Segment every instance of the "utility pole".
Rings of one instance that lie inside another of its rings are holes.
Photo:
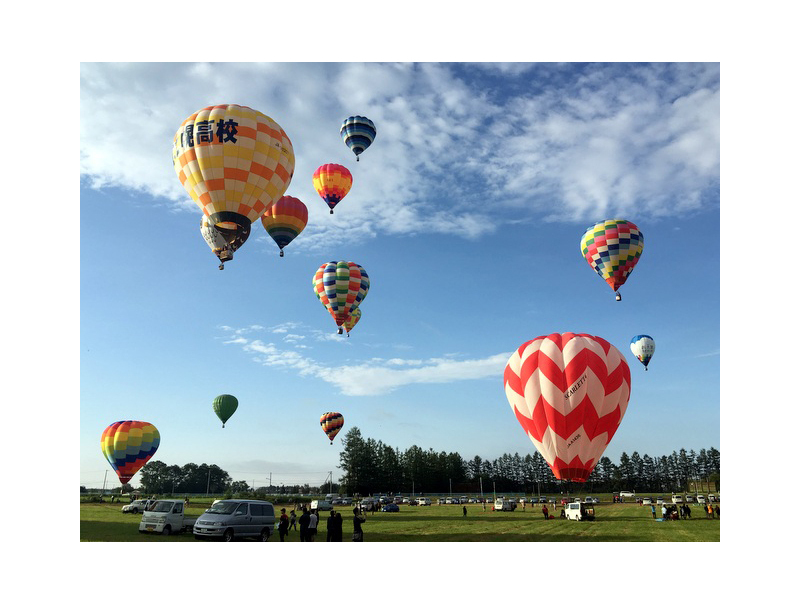
[[[209,468],[208,478],[207,485],[207,489],[206,496],[210,495],[209,494],[210,488],[210,479],[211,469]]]

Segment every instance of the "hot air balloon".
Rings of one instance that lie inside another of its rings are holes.
[[[283,196],[269,207],[261,217],[262,224],[267,232],[280,249],[280,257],[284,256],[283,248],[294,240],[304,229],[308,220],[308,211],[306,205],[297,198],[289,196]]]
[[[323,430],[330,440],[332,446],[334,439],[341,429],[344,423],[343,416],[337,412],[329,412],[322,415],[320,419],[320,424]]]
[[[340,129],[340,133],[345,143],[354,153],[359,161],[359,155],[371,145],[376,135],[376,130],[373,122],[369,119],[363,116],[352,116],[345,119]]]
[[[184,120],[175,135],[173,149],[173,166],[183,186],[208,218],[209,227],[216,229],[224,240],[229,240],[225,253],[215,251],[221,263],[233,259],[233,241],[245,242],[251,224],[265,212],[271,204],[284,194],[292,178],[295,162],[292,144],[280,126],[268,116],[248,107],[232,104],[211,106],[201,109]]]
[[[238,407],[238,402],[237,398],[231,395],[225,394],[216,397],[213,401],[212,408],[222,422],[222,426],[224,429],[226,421],[234,414]]]
[[[333,214],[333,209],[348,193],[352,185],[353,179],[351,174],[346,167],[336,164],[326,164],[317,168],[313,176],[313,184],[315,189],[330,208],[330,213]]]
[[[344,324],[345,329],[349,338],[349,333],[355,326],[359,321],[361,317],[361,309],[362,308],[358,307],[351,311],[350,315]]]
[[[250,224],[240,229],[230,230],[210,225],[208,216],[203,214],[201,220],[201,234],[208,245],[218,258],[223,262],[230,260],[233,256],[233,252],[240,248],[250,235]],[[223,263],[218,268],[223,269]]]
[[[644,365],[646,370],[655,350],[655,343],[652,337],[645,335],[637,335],[632,338],[630,345],[631,350],[635,357]]]
[[[586,334],[555,333],[536,338],[523,344],[510,358],[504,372],[505,393],[516,417],[535,446],[550,466],[556,478],[581,482],[586,481],[617,429],[626,411],[630,395],[630,370],[622,354],[612,345],[602,338]]]
[[[160,442],[160,435],[157,429],[151,423],[132,420],[114,422],[104,430],[101,436],[101,448],[105,457],[119,477],[121,484],[126,484],[147,461],[155,454]]]
[[[369,277],[364,269],[356,263],[344,261],[330,261],[320,266],[314,276],[313,283],[315,294],[333,317],[338,327],[338,334],[342,334],[344,324],[366,296],[370,285]]]
[[[609,285],[616,293],[616,300],[620,302],[621,296],[617,289],[625,283],[628,276],[636,265],[643,250],[643,235],[635,224],[626,220],[608,220],[598,223],[586,230],[581,240],[581,252],[589,264]]]

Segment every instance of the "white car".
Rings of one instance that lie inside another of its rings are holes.
[[[431,499],[426,497],[419,497],[421,498],[417,498],[417,502],[418,506],[430,506],[431,504]],[[441,504],[441,500],[440,498],[440,502]]]
[[[129,504],[122,507],[122,513],[130,513],[137,514],[147,510],[148,506],[154,501],[150,500],[138,499]]]
[[[644,497],[642,501],[642,504],[645,505],[649,505],[653,503],[653,502],[652,498],[648,497]]]
[[[698,495],[697,498],[697,503],[702,504],[706,504],[706,500],[704,495]]]
[[[683,500],[681,495],[673,495],[671,498],[672,503],[677,504],[682,504]]]

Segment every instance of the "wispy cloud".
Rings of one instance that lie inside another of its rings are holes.
[[[465,358],[454,354],[438,358],[385,358],[375,357],[356,363],[351,362],[334,366],[320,362],[308,355],[309,346],[293,345],[291,349],[278,343],[256,339],[250,340],[238,336],[226,340],[222,343],[240,345],[244,352],[251,355],[254,361],[265,366],[295,371],[301,376],[321,379],[337,387],[342,394],[350,396],[381,395],[408,385],[427,383],[445,383],[494,377],[502,370],[512,352],[505,352],[478,359]],[[298,334],[288,334],[280,340],[289,346],[305,337]],[[340,336],[334,336],[339,342],[344,339]],[[273,328],[267,328],[266,331],[275,332]]]
[[[318,250],[383,234],[443,233],[476,240],[508,221],[528,218],[580,222],[615,216],[655,217],[685,213],[717,201],[719,174],[719,66],[715,64],[481,64],[477,65],[346,63],[234,64],[134,64],[84,63],[81,67],[81,175],[93,187],[117,186],[150,194],[171,204],[176,211],[198,211],[178,182],[169,158],[173,134],[182,120],[196,110],[215,102],[235,102],[257,108],[275,119],[289,135],[296,153],[295,177],[287,192],[304,200],[312,216],[305,233],[292,244],[297,249]],[[339,138],[338,126],[354,109],[376,121],[377,139],[353,171],[354,187],[332,217],[312,187],[310,174],[323,162],[352,163],[352,155]]]

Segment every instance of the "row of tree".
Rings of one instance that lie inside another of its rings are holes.
[[[554,478],[553,473],[541,454],[505,454],[494,460],[482,459],[479,455],[467,461],[457,453],[439,452],[414,446],[402,451],[370,438],[364,439],[359,429],[355,426],[344,435],[339,467],[345,472],[340,485],[343,492],[362,494],[381,492],[441,493],[445,492],[474,493],[494,490],[502,492],[558,492],[564,490],[564,485]],[[583,489],[599,492],[630,490],[648,492],[692,491],[701,480],[718,491],[720,471],[720,452],[713,447],[699,452],[682,450],[660,457],[623,452],[617,465],[605,456],[601,458]]]
[[[436,452],[432,449],[425,450],[415,445],[403,451],[370,438],[364,438],[357,427],[353,427],[344,435],[339,467],[344,473],[340,483],[315,485],[303,484],[263,487],[253,490],[246,481],[233,481],[227,472],[216,465],[188,463],[182,467],[158,461],[150,461],[139,472],[142,490],[146,493],[214,494],[252,492],[265,495],[292,494],[316,495],[331,491],[354,495],[364,495],[376,493],[477,493],[481,491],[550,493],[564,491],[566,486],[555,479],[550,468],[538,451],[533,454],[505,454],[494,460],[483,459],[478,455],[467,461],[455,452]],[[697,452],[683,449],[661,457],[622,452],[618,465],[606,457],[602,457],[582,490],[593,492],[610,492],[622,490],[645,492],[694,491],[698,482],[705,482],[708,489],[719,490],[720,472],[720,452],[713,447]]]

